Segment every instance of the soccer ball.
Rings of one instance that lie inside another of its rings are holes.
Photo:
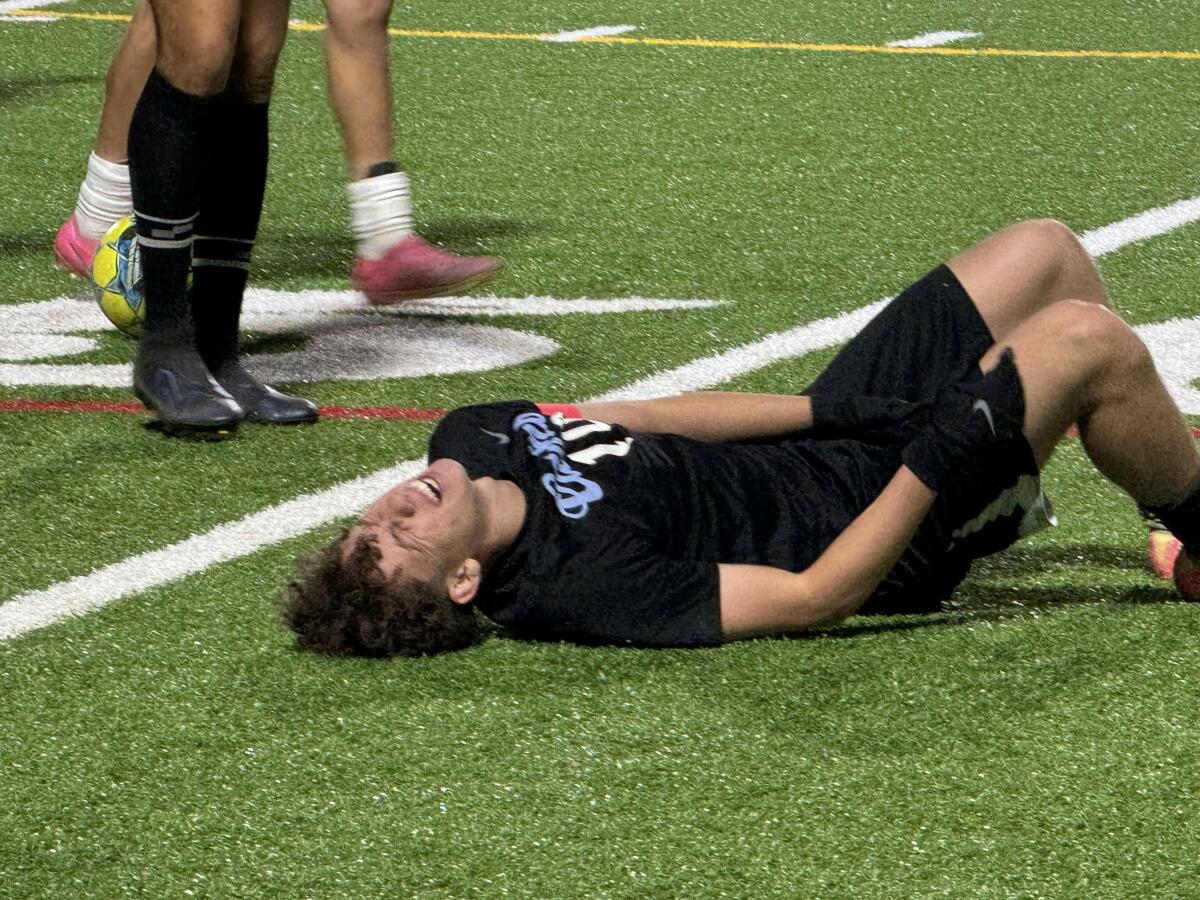
[[[145,314],[143,280],[140,256],[132,217],[127,216],[114,224],[104,236],[99,245],[92,264],[92,284],[96,299],[101,310],[111,323],[123,333],[135,339],[140,336]]]

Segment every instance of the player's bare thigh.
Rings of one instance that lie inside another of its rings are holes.
[[[948,264],[975,303],[995,339],[1002,341],[1019,325],[1040,311],[1061,300],[1072,299],[1112,307],[1090,257],[1072,230],[1054,219],[1040,219],[1018,223],[994,234],[952,258]]]

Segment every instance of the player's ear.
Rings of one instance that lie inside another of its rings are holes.
[[[446,586],[450,599],[457,604],[466,604],[472,601],[478,590],[480,584],[482,571],[480,563],[472,558],[467,558],[446,577]]]

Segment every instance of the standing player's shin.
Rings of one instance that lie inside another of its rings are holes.
[[[242,301],[264,199],[269,150],[268,111],[276,64],[287,33],[287,4],[282,0],[244,0],[237,50],[226,91],[214,101],[202,185],[202,198],[193,258],[192,308],[200,354],[218,382],[240,405],[249,421],[271,424],[295,424],[315,421],[318,409],[308,400],[283,394],[257,381],[245,368],[239,356],[239,325]]]
[[[214,117],[221,126],[211,131],[204,181],[204,192],[193,256],[194,277],[190,296],[199,352],[218,383],[238,402],[249,421],[270,424],[300,424],[317,420],[317,408],[307,399],[287,395],[257,381],[240,362],[239,327],[241,308],[264,196],[268,153],[268,103],[244,102],[224,95],[214,103]],[[230,135],[238,135],[240,140],[229,140]]]

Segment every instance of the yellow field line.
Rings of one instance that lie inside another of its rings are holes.
[[[581,39],[575,43],[600,44],[795,51],[821,53],[842,53],[960,57],[998,57],[1021,58],[1200,60],[1200,51],[1164,50],[1145,50],[1049,49],[1045,50],[1006,48],[946,46],[932,47],[895,47],[868,44],[735,40],[724,40],[701,38],[665,38],[618,36],[595,36]],[[389,34],[400,37],[476,40],[544,41],[549,34],[389,28]],[[98,21],[129,21],[130,15],[106,13],[63,12],[44,9],[10,10],[5,15],[13,17],[43,17],[48,16]],[[289,24],[292,30],[309,32],[324,30],[325,24],[295,21]]]

